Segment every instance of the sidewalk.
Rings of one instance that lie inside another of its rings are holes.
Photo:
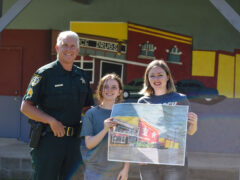
[[[240,154],[228,154],[212,153],[192,152],[188,152],[189,170],[189,180],[240,180],[239,172],[240,166]],[[31,158],[29,154],[29,148],[27,144],[23,142],[19,141],[15,139],[5,138],[0,138],[0,180],[7,179],[19,179],[30,180],[32,176],[31,162]],[[135,180],[139,179],[137,165],[131,166],[131,170],[129,180]]]
[[[32,172],[31,159],[29,152],[29,148],[27,144],[22,142],[15,139],[7,138],[0,138],[0,178],[1,180],[10,179],[12,180],[17,179],[23,179],[30,180],[32,176]]]

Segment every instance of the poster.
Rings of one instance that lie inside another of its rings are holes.
[[[173,106],[169,105],[151,104],[124,103],[120,104],[115,104],[112,111],[111,117],[114,117],[114,121],[116,121],[117,125],[109,131],[108,146],[108,161],[117,161],[139,163],[155,164],[176,165],[183,166],[185,162],[186,139],[187,131],[187,120],[188,106],[179,105]]]

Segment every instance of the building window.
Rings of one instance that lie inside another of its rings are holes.
[[[166,49],[166,51],[168,54],[167,62],[169,63],[182,64],[181,59],[180,61],[180,57],[182,53],[177,46],[178,45],[174,45],[171,49]]]
[[[100,78],[109,73],[116,73],[122,80],[123,78],[123,64],[110,62],[102,61],[101,60],[100,71]]]
[[[94,83],[94,61],[92,60],[85,60],[84,61],[83,56],[81,56],[81,60],[76,60],[75,59],[74,64],[84,70],[88,77],[91,85],[92,84]]]
[[[155,59],[154,53],[157,48],[153,44],[149,43],[149,41],[146,42],[146,43],[138,45],[141,47],[139,56],[138,57],[138,58],[145,59]]]

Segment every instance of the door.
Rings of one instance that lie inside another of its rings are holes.
[[[235,77],[235,98],[240,98],[240,53],[238,54],[236,54],[236,59],[235,72],[236,70]]]
[[[234,96],[234,74],[235,66],[234,62],[235,60],[234,56],[219,54],[218,63],[218,69],[217,84],[217,88],[219,92],[219,94],[224,95],[229,98],[233,98]]]
[[[22,47],[0,47],[0,115],[1,113],[0,120],[0,137],[4,137],[19,138],[20,136],[20,130],[21,124],[20,117],[20,113],[19,108],[20,110],[21,97],[22,91],[21,93],[22,77]]]

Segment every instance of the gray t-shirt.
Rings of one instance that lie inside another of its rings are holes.
[[[85,145],[85,143],[81,145],[81,149],[82,157],[84,161],[85,165],[84,179],[109,180],[115,180],[123,165],[123,163],[119,162],[108,161],[107,159],[108,147],[108,134],[106,134],[103,140],[94,148],[89,150]],[[96,106],[87,111],[83,119],[83,124],[81,133],[81,137],[88,136],[94,136],[100,132],[104,127],[104,120],[110,117],[111,114],[111,110],[104,109],[98,106]]]

